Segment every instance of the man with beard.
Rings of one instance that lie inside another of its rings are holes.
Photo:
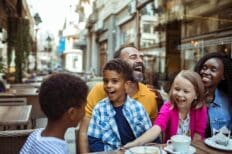
[[[143,53],[138,51],[134,46],[126,46],[122,47],[114,54],[114,58],[119,58],[128,62],[133,69],[133,76],[135,81],[131,83],[128,87],[126,91],[128,95],[142,104],[147,112],[151,120],[151,122],[153,122],[157,114],[157,109],[156,94],[150,90],[147,86],[140,82],[144,80],[144,75]],[[87,99],[87,103],[85,109],[85,117],[82,119],[79,132],[79,143],[80,153],[87,153],[89,152],[88,147],[88,142],[87,131],[92,114],[93,109],[95,106],[99,101],[107,96],[105,92],[103,87],[103,83],[97,83],[91,90],[88,95]]]

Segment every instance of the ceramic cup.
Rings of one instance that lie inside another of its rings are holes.
[[[167,146],[172,147],[172,149],[174,152],[178,152],[182,154],[187,153],[188,153],[189,147],[190,147],[191,139],[189,136],[183,135],[175,135],[173,136],[172,136],[170,140],[167,141]]]

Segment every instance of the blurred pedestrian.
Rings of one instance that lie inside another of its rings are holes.
[[[0,92],[5,92],[6,90],[6,84],[7,84],[5,75],[2,75],[0,79]]]

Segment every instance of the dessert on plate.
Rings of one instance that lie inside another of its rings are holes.
[[[229,144],[230,136],[230,131],[225,127],[223,127],[219,130],[214,130],[214,132],[213,139],[216,144],[227,146]]]

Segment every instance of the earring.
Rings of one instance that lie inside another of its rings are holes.
[[[225,80],[224,76],[222,76],[221,80]]]

